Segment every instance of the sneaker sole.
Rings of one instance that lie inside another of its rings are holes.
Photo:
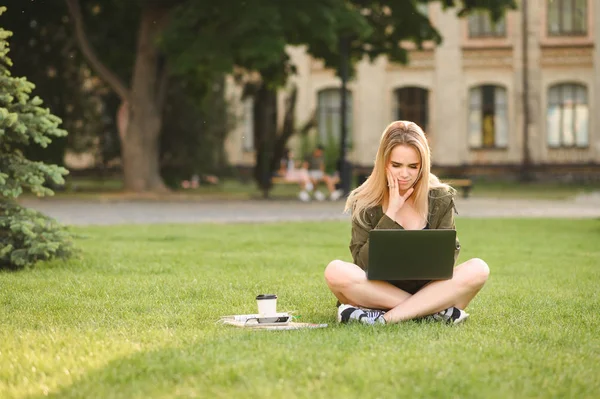
[[[339,306],[337,312],[337,319],[338,323],[342,323],[346,324],[348,322],[342,322],[341,317],[341,313],[346,309],[354,307],[354,306],[342,304],[342,305]]]
[[[453,321],[455,322],[451,323],[455,325],[460,324],[467,320],[470,316],[471,315],[465,312],[464,311],[464,316],[462,316],[455,320]]]

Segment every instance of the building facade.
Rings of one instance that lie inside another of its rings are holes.
[[[457,18],[455,9],[445,10],[436,2],[422,8],[444,39],[439,46],[425,42],[423,50],[411,49],[407,65],[394,64],[382,56],[372,63],[366,60],[357,64],[355,77],[348,85],[348,115],[351,144],[349,160],[356,165],[371,166],[373,162],[381,133],[392,120],[413,120],[423,127],[429,138],[435,167],[448,169],[448,174],[468,174],[491,173],[495,170],[518,169],[527,159],[537,172],[549,171],[553,168],[576,173],[600,172],[600,112],[594,111],[600,101],[600,26],[600,4],[592,0],[527,0],[527,13],[520,9],[508,12],[499,23],[493,24],[486,13],[474,14],[466,18]],[[316,112],[318,137],[325,141],[328,135],[340,136],[340,80],[318,60],[312,59],[300,46],[288,49],[298,71],[291,81],[298,87],[297,120],[300,125]],[[231,164],[251,166],[253,159],[251,104],[247,101],[240,109],[239,123],[226,142]]]

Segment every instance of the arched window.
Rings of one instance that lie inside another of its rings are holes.
[[[547,138],[549,147],[584,147],[588,146],[589,141],[589,110],[587,94],[587,89],[583,84],[558,84],[550,87],[548,93],[547,120]]]
[[[429,115],[428,104],[428,90],[420,87],[403,87],[395,90],[395,116],[397,120],[408,120],[417,123],[426,133],[428,130],[428,119]]]
[[[339,144],[341,137],[341,90],[336,88],[331,89],[325,89],[318,92],[318,109],[317,113],[319,141],[323,144],[329,143],[332,139]],[[346,144],[350,146],[352,134],[352,93],[347,90],[346,101],[347,140]]]
[[[480,85],[469,90],[469,134],[468,139],[470,148],[507,148],[508,142],[507,92],[505,88],[493,85]]]

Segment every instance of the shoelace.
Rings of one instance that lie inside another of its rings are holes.
[[[376,310],[367,310],[369,311],[365,311],[367,317],[371,319],[375,319],[384,314],[382,311]]]
[[[453,319],[452,318],[453,314],[453,310],[449,312],[451,314],[447,314],[450,309],[454,309],[455,308],[450,308],[443,311],[441,311],[432,315],[435,320],[439,320],[448,322]]]

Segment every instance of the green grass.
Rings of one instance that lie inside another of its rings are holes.
[[[591,183],[587,184],[577,183],[541,182],[524,183],[514,182],[502,182],[474,181],[472,193],[473,197],[528,199],[535,199],[558,200],[572,199],[581,194],[588,194],[595,191],[600,193],[600,183]]]
[[[208,397],[312,398],[419,397],[502,398],[549,397],[600,398],[600,296],[598,286],[600,279],[600,220],[562,220],[458,219],[458,226],[462,245],[461,260],[482,256],[493,270],[489,282],[470,307],[471,318],[461,326],[409,322],[385,326],[341,326],[335,323],[334,300],[323,282],[322,268],[333,258],[348,259],[349,226],[346,222],[250,225],[181,225],[98,227],[77,229],[82,257],[66,262],[47,262],[27,271],[0,274],[0,398],[139,398]],[[214,323],[220,315],[255,312],[254,295],[267,292],[279,294],[278,310],[295,312],[301,321],[329,323],[326,329],[291,331],[250,331]]]
[[[531,183],[482,181],[475,180],[471,195],[475,197],[527,199],[546,199],[557,200],[572,199],[578,195],[600,190],[600,183],[580,184],[582,183],[536,182]],[[185,190],[181,189],[165,195],[156,195],[151,198],[172,200],[181,199],[185,200],[206,199],[247,199],[260,198],[262,194],[253,181],[244,184],[234,179],[227,179],[217,186],[203,185],[196,189]],[[69,179],[66,190],[56,192],[56,198],[103,199],[122,199],[123,182],[119,179],[113,178],[99,179],[78,177]],[[279,185],[274,186],[270,194],[274,198],[288,199],[296,197],[299,190],[297,185],[291,184]],[[326,191],[325,185],[320,185],[318,189]],[[460,196],[463,190],[459,189]]]
[[[257,187],[255,182],[242,183],[234,179],[226,179],[217,185],[202,185],[195,189],[174,189],[170,193],[146,195],[146,199],[171,200],[197,200],[210,199],[214,200],[225,199],[233,199],[244,200],[262,198],[262,193]],[[55,198],[70,198],[94,200],[99,199],[121,199],[131,197],[141,197],[123,193],[123,181],[115,178],[98,179],[92,178],[71,178],[63,191],[58,189],[55,193]],[[273,187],[270,194],[273,198],[295,198],[299,191],[298,185],[292,184],[281,184]],[[319,188],[325,190],[325,186],[320,184]]]

